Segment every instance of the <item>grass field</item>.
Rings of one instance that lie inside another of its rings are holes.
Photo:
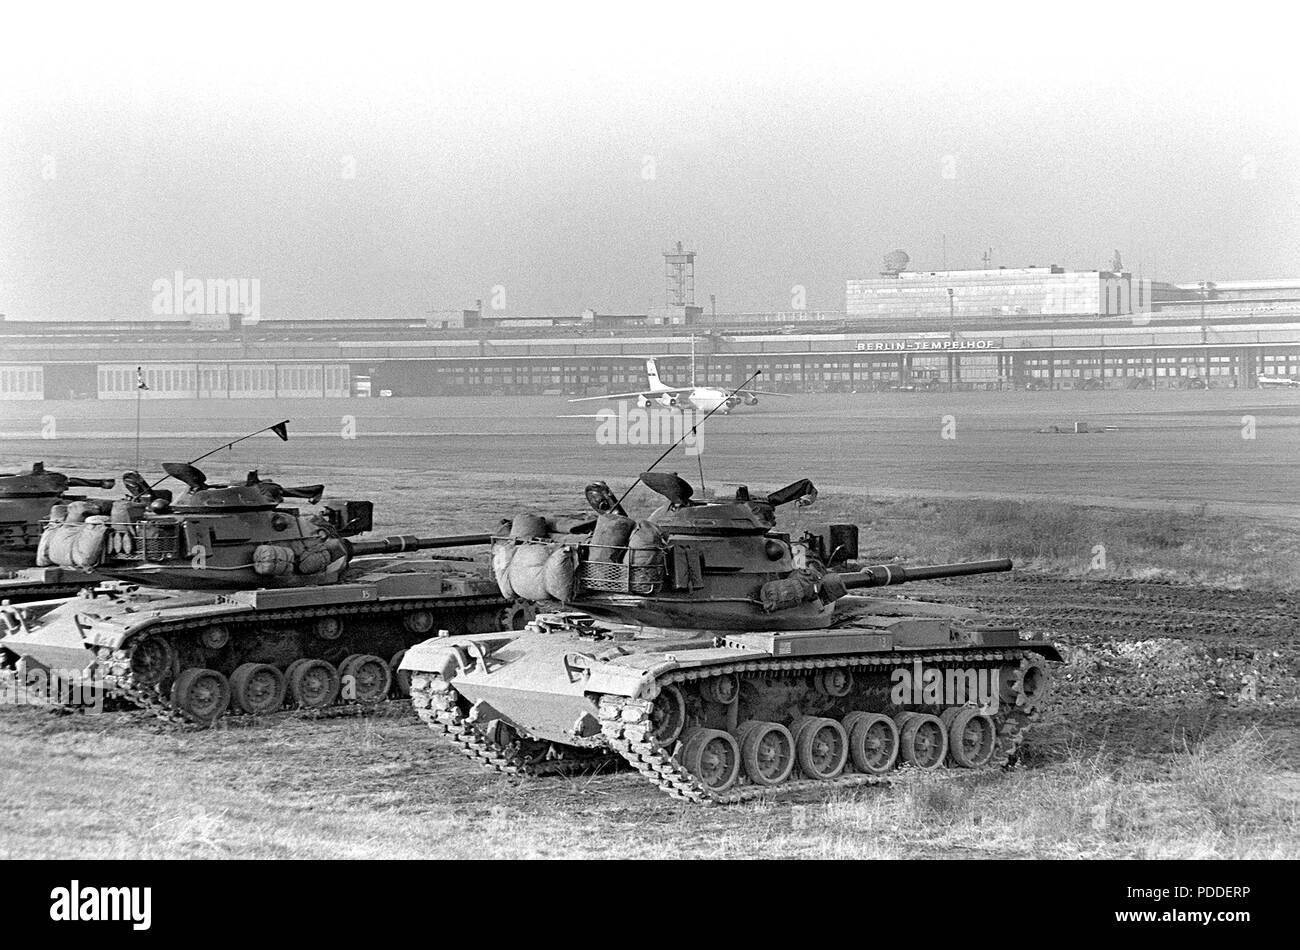
[[[141,713],[63,715],[32,708],[0,708],[0,857],[1300,857],[1300,652],[1294,642],[1300,545],[1294,521],[1294,407],[1228,404],[1189,412],[1186,403],[1249,393],[1136,394],[1169,397],[1169,405],[1129,405],[1154,456],[1135,456],[1123,433],[1097,436],[1033,435],[1034,427],[1079,411],[1077,404],[991,404],[968,427],[968,446],[941,446],[926,422],[941,406],[906,401],[906,396],[874,411],[871,437],[850,438],[862,425],[847,409],[805,418],[784,412],[720,420],[731,433],[709,445],[710,487],[742,482],[767,490],[807,474],[825,490],[813,508],[783,511],[783,526],[846,520],[860,525],[863,560],[921,562],[1012,556],[1022,573],[984,584],[926,585],[921,592],[961,602],[965,597],[1014,608],[1012,620],[1056,638],[1068,662],[1057,670],[1057,693],[1017,769],[989,774],[900,774],[890,787],[776,798],[729,809],[676,804],[630,773],[518,781],[490,775],[437,742],[399,703],[365,714],[316,719],[287,712],[262,721],[234,721],[206,733],[168,727]],[[354,444],[298,435],[218,457],[205,467],[217,478],[260,466],[286,483],[325,480],[334,495],[376,499],[379,531],[437,533],[482,529],[519,510],[580,511],[585,482],[603,477],[619,488],[654,455],[645,447],[594,447],[535,411],[533,434],[377,436]],[[121,444],[93,440],[26,442],[5,422],[5,454],[74,460],[84,452],[78,471],[114,475],[131,462]],[[372,401],[414,432],[458,427],[464,432],[470,415],[420,418],[411,409],[442,402]],[[1244,405],[1271,420],[1272,432],[1242,454],[1205,455],[1205,445],[1221,444],[1241,453],[1237,422]],[[147,442],[152,458],[185,458],[194,449],[183,439]],[[214,430],[233,434],[256,427],[254,418],[209,419]],[[643,513],[655,499],[641,488],[628,502]],[[1190,497],[1199,465],[1214,472]],[[480,412],[483,429],[501,426],[501,417]],[[1150,469],[1135,486],[1124,475]]]
[[[1000,774],[900,774],[894,786],[713,809],[675,803],[647,787],[634,773],[579,778],[514,780],[493,776],[433,742],[425,727],[396,707],[377,715],[316,721],[285,713],[272,722],[198,733],[163,730],[142,718],[57,716],[40,710],[6,710],[0,717],[0,812],[7,828],[0,847],[2,857],[544,857],[1299,857],[1300,848],[1300,773],[1273,758],[1268,737],[1274,728],[1295,728],[1295,721],[1246,725],[1200,720],[1196,711],[1139,756],[1072,730],[1063,712],[1045,727],[1024,767]]]

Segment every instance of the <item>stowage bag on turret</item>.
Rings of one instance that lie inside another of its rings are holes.
[[[630,565],[634,567],[650,566],[656,563],[659,554],[664,544],[663,536],[659,528],[650,521],[641,521],[637,524],[628,541]]]
[[[75,566],[73,559],[73,546],[81,530],[86,514],[85,506],[80,503],[74,503],[67,506],[67,514],[63,521],[53,526],[47,547],[47,557],[50,563],[58,566],[70,568]]]
[[[299,574],[307,575],[318,574],[325,570],[331,560],[330,555],[323,541],[312,539],[307,541],[302,551],[298,554],[296,562],[296,569]]]
[[[551,598],[566,603],[572,600],[576,592],[576,556],[572,546],[560,545],[551,553],[545,565],[545,589]]]
[[[546,582],[546,570],[547,562],[552,552],[552,546],[544,543],[521,544],[516,550],[511,561],[509,573],[509,582],[516,596],[532,601],[540,601],[548,599],[548,592]]]
[[[813,599],[817,594],[816,580],[811,571],[801,570],[788,577],[766,582],[760,589],[760,596],[764,609],[769,612],[795,607],[804,602]]]
[[[510,536],[516,540],[528,540],[546,537],[550,532],[550,526],[545,517],[534,513],[526,513],[516,516],[512,524]]]
[[[50,520],[43,530],[38,545],[35,562],[37,566],[44,567],[51,566],[55,563],[50,552],[50,545],[60,524],[66,519],[68,512],[68,507],[65,503],[51,506],[50,515]]]
[[[619,562],[623,560],[624,550],[636,526],[636,521],[623,515],[606,513],[599,516],[591,539],[591,559],[599,561]]]
[[[292,571],[294,563],[294,553],[291,548],[279,545],[269,545],[263,544],[256,547],[254,551],[253,564],[256,573],[263,576],[282,576]]]
[[[81,569],[92,569],[101,563],[106,545],[110,518],[101,514],[87,518],[73,542],[71,548],[73,564]]]
[[[493,572],[502,597],[508,600],[513,599],[515,595],[510,583],[509,572],[516,545],[508,539],[500,539],[495,542],[493,546],[492,562]]]

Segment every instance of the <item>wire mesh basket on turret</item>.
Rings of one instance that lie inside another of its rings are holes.
[[[578,587],[583,591],[625,593],[644,595],[656,593],[662,588],[666,574],[666,556],[663,550],[587,544],[581,546],[577,575]]]

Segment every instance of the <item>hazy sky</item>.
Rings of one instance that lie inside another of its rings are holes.
[[[989,246],[995,265],[1107,266],[1116,248],[1132,271],[1169,280],[1300,277],[1300,111],[1288,30],[1268,20],[1270,8],[1177,7],[1178,19],[1102,4],[1065,15],[1001,6],[965,13],[935,5],[850,14],[859,7],[749,4],[728,8],[670,5],[494,6],[478,14],[356,3],[273,13],[261,6],[221,5],[220,16],[188,17],[165,5],[124,15],[86,10],[16,25],[0,66],[0,311],[12,319],[149,317],[153,281],[172,276],[260,279],[262,317],[409,316],[470,305],[503,286],[508,313],[638,312],[663,300],[663,250],[678,239],[697,251],[697,301],[723,311],[789,309],[793,286],[805,286],[809,308],[842,309],[845,278],[874,275],[885,252],[903,247],[919,270],[948,266],[974,267]]]

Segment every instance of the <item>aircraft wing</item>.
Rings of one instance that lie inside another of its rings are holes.
[[[737,390],[737,394],[742,394],[746,393],[755,395],[776,396],[785,397],[787,398],[792,394],[748,389]]]
[[[678,387],[657,390],[633,392],[574,398],[568,399],[569,403],[614,399],[640,397],[653,398],[665,394],[691,392],[694,387]]]

